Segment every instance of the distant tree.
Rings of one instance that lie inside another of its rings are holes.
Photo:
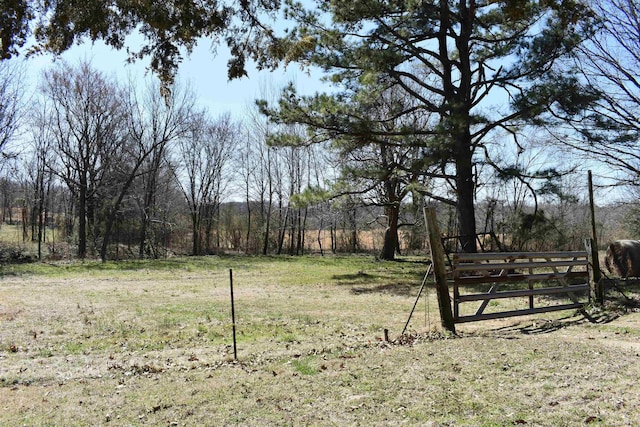
[[[633,186],[640,186],[640,90],[640,4],[633,0],[595,0],[591,2],[594,14],[598,16],[600,25],[598,33],[586,43],[581,45],[578,58],[583,77],[592,85],[599,89],[601,97],[597,103],[572,123],[572,128],[559,133],[557,128],[551,129],[553,134],[557,136],[560,143],[571,146],[573,150],[589,162],[598,161],[605,166],[603,172],[619,184],[629,184]]]
[[[212,120],[203,112],[192,122],[189,135],[181,139],[176,161],[177,165],[175,175],[188,205],[191,222],[192,240],[192,255],[199,255],[212,250],[211,234],[219,212],[220,205],[233,178],[232,165],[232,159],[239,144],[240,128],[231,118],[228,114]]]
[[[186,138],[189,134],[196,113],[195,100],[195,93],[186,87],[175,84],[171,87],[170,95],[163,99],[158,96],[159,86],[157,82],[148,82],[147,86],[139,93],[132,85],[128,100],[129,118],[128,122],[129,136],[138,148],[136,155],[140,167],[135,172],[138,189],[136,200],[140,214],[139,257],[144,257],[154,244],[149,239],[149,233],[154,222],[158,220],[158,207],[157,198],[162,176],[169,172],[168,160],[172,150],[182,138]]]
[[[114,174],[122,167],[127,167],[127,163],[123,158],[129,148],[126,132],[126,112],[124,101],[127,97],[126,91],[113,80],[92,68],[88,62],[81,62],[76,68],[65,62],[60,62],[55,66],[45,71],[43,75],[41,91],[50,109],[50,120],[54,137],[53,148],[56,155],[48,167],[64,181],[75,198],[77,204],[78,232],[78,256],[83,259],[87,254],[87,240],[90,235],[96,244],[96,221],[103,202],[112,195]]]
[[[254,219],[252,205],[256,201],[258,211],[255,225],[260,227],[260,237],[256,238],[257,244],[262,243],[255,248],[264,255],[269,252],[273,225],[273,206],[275,198],[277,184],[276,180],[277,174],[271,172],[278,170],[276,163],[277,155],[274,148],[267,145],[267,141],[275,131],[275,126],[260,114],[257,107],[253,106],[246,111],[246,122],[247,138],[240,154],[241,163],[240,168],[243,182],[245,199],[247,205],[248,219]],[[264,86],[261,90],[261,97],[269,96],[269,87]],[[247,240],[249,238],[253,227],[251,221],[247,227]]]
[[[13,178],[13,177],[6,176],[1,178],[0,179],[0,189],[2,196],[2,222],[5,223],[11,224],[14,222],[13,213],[13,206],[14,206],[17,193],[17,184]]]
[[[292,201],[296,194],[300,194],[304,188],[308,188],[314,186],[318,186],[324,176],[328,176],[327,165],[324,161],[324,146],[312,145],[301,149],[297,149],[292,157],[294,167],[290,167],[291,172],[290,175],[294,182],[290,187],[289,203],[295,208],[295,221],[292,225],[291,230],[290,254],[303,255],[304,254],[309,216],[309,206],[305,205],[295,205]]]
[[[138,97],[137,89],[130,83],[126,102],[124,139],[116,152],[111,154],[119,160],[112,163],[111,177],[113,181],[111,187],[111,197],[105,201],[105,212],[104,229],[100,253],[103,263],[107,258],[107,250],[112,237],[112,232],[125,197],[132,193],[132,187],[139,177],[147,177],[151,179],[145,195],[145,204],[153,202],[150,192],[155,190],[155,185],[159,171],[159,162],[164,161],[164,153],[170,143],[177,142],[178,138],[187,136],[195,102],[193,93],[185,91],[174,85],[167,95],[162,100],[152,86],[146,93],[147,99],[142,101]]]
[[[46,222],[51,209],[50,202],[50,194],[55,183],[53,174],[50,168],[53,162],[52,157],[54,153],[52,147],[55,140],[52,127],[48,120],[48,110],[46,104],[33,107],[32,117],[30,121],[32,125],[30,129],[31,137],[31,154],[27,161],[25,169],[30,179],[32,188],[32,222],[32,240],[37,241],[38,251],[38,259],[42,259],[43,254],[42,245],[45,241]]]
[[[484,232],[501,234],[500,243],[493,241],[494,248],[503,245],[511,250],[523,250],[574,249],[582,247],[582,241],[586,232],[584,226],[584,204],[579,195],[585,192],[586,181],[576,171],[577,167],[567,155],[563,159],[563,164],[559,165],[558,158],[562,153],[553,146],[539,143],[537,134],[531,134],[519,141],[524,149],[504,154],[512,162],[493,173],[490,179],[485,182],[482,190],[486,199],[478,204],[484,215]],[[555,169],[554,165],[558,165],[563,169]]]
[[[21,123],[21,118],[24,112],[24,104],[26,92],[24,85],[25,80],[24,65],[16,61],[0,61],[0,168],[4,163],[5,160],[12,155],[7,149],[9,143],[16,133]]]
[[[309,186],[316,185],[323,175],[323,169],[327,169],[323,156],[323,148],[319,146],[311,146],[299,147],[281,143],[280,140],[301,140],[305,129],[299,125],[277,124],[263,115],[258,104],[254,104],[246,112],[247,139],[241,151],[241,163],[239,169],[241,171],[248,214],[262,230],[261,251],[265,255],[272,249],[278,254],[285,252],[292,254],[300,254],[304,253],[309,207],[306,203],[294,203],[293,198]],[[274,103],[278,95],[272,84],[262,84],[259,96]]]
[[[272,209],[274,198],[274,177],[270,172],[273,167],[274,150],[267,146],[264,135],[262,136],[254,131],[249,131],[245,136],[245,143],[239,152],[239,164],[238,170],[242,178],[243,194],[247,212],[246,219],[245,250],[250,253],[261,253],[265,255],[269,252],[270,237],[272,230]]]
[[[291,255],[303,255],[307,219],[309,206],[305,203],[295,203],[293,199],[305,189],[317,183],[320,158],[320,147],[287,145],[277,142],[273,147],[277,157],[277,164],[280,165],[276,174],[279,189],[276,193],[278,198],[279,222],[279,232],[277,254],[282,253],[285,249],[284,245],[285,239],[288,244],[287,252]],[[278,139],[299,140],[303,137],[303,129],[299,126],[286,126],[282,133],[274,137]],[[274,144],[273,137],[269,142]]]

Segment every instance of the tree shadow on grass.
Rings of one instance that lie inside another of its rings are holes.
[[[574,311],[564,317],[556,319],[546,319],[542,318],[530,319],[525,320],[512,324],[493,329],[494,332],[498,332],[517,333],[525,335],[536,335],[552,333],[567,328],[587,323],[594,324],[607,324],[619,318],[622,314],[617,311],[598,309],[588,309],[583,309]]]
[[[563,317],[552,319],[547,319],[539,317],[527,319],[494,329],[497,332],[514,332],[526,335],[532,335],[552,333],[570,327],[584,324],[603,325],[614,321],[624,315],[626,309],[622,308],[616,304],[607,303],[604,307],[587,305],[580,309],[570,311]]]
[[[335,275],[332,276],[331,279],[336,281],[340,285],[353,285],[366,283],[379,280],[381,276],[376,274],[371,274],[361,271],[356,273]]]
[[[616,309],[623,312],[634,311],[640,311],[640,293],[638,287],[626,287],[615,284],[607,289],[605,295],[605,307],[608,309]]]
[[[152,270],[157,271],[199,271],[222,270],[233,268],[237,269],[249,270],[258,268],[262,265],[272,263],[275,258],[280,262],[296,262],[291,257],[287,257],[240,255],[226,255],[221,255],[182,256],[171,258],[147,259],[133,259],[109,260],[104,263],[98,260],[76,260],[66,263],[48,263],[49,266],[72,272],[93,271],[99,272]]]
[[[360,287],[354,286],[351,290],[352,293],[356,295],[379,293],[385,294],[389,294],[397,296],[415,296],[416,291],[416,287],[415,283],[405,283],[400,282],[396,283],[381,284],[376,286],[370,287]]]
[[[494,328],[487,330],[491,334],[497,334],[506,339],[517,339],[522,335],[536,335],[553,333],[567,328],[586,324],[599,325],[605,325],[623,317],[628,314],[640,312],[640,294],[625,293],[620,290],[609,290],[605,298],[605,303],[603,307],[586,305],[583,309],[569,311],[562,317],[554,319],[542,318],[541,316],[524,318],[519,321],[512,321],[507,325]]]
[[[358,273],[338,275],[333,275],[331,280],[335,280],[338,285],[351,287],[351,293],[358,295],[379,293],[406,297],[415,295],[419,286],[419,282],[414,282],[390,281],[393,275],[377,274],[371,274],[360,271]]]
[[[594,324],[606,324],[611,322],[620,317],[618,313],[613,313],[605,311],[599,311],[590,313],[586,310],[581,310],[572,315],[559,319],[542,321],[525,326],[520,329],[521,334],[529,335],[544,334],[554,332],[573,326],[575,326],[587,323]]]

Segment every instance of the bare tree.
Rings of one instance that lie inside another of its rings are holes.
[[[178,165],[176,172],[177,179],[189,208],[192,228],[192,255],[201,255],[205,249],[211,251],[211,234],[222,199],[226,196],[225,192],[233,178],[231,168],[232,160],[239,142],[240,129],[238,125],[234,123],[228,114],[222,116],[213,121],[203,112],[199,117],[193,121],[190,136],[181,139],[177,161]]]
[[[266,145],[265,136],[259,126],[254,123],[248,126],[244,138],[244,143],[239,151],[237,170],[241,178],[242,190],[246,207],[246,218],[245,251],[249,253],[260,252],[265,255],[268,251],[271,217],[271,208],[273,197],[272,184],[273,178],[269,172],[271,168],[273,150]]]
[[[154,245],[149,239],[149,232],[154,222],[163,222],[158,219],[157,204],[157,195],[161,178],[169,168],[167,160],[174,145],[182,138],[186,137],[189,131],[190,122],[195,112],[195,93],[188,87],[175,83],[169,96],[164,98],[157,96],[160,92],[159,83],[155,80],[147,85],[145,90],[139,97],[132,85],[128,104],[130,137],[138,147],[137,155],[140,161],[139,171],[140,177],[140,189],[137,199],[140,216],[139,257],[143,258]]]
[[[258,214],[256,230],[259,226],[261,230],[260,237],[256,239],[261,241],[261,252],[264,256],[269,252],[270,244],[273,240],[280,242],[279,236],[272,240],[272,232],[274,220],[274,211],[273,207],[277,193],[279,193],[281,179],[280,167],[278,161],[279,157],[275,147],[270,147],[266,144],[275,131],[275,126],[260,113],[256,105],[254,105],[246,111],[248,139],[242,155],[245,160],[242,167],[243,182],[246,202],[251,216],[251,203],[256,202],[258,206]],[[260,90],[260,96],[269,99],[277,99],[272,83],[264,82]],[[280,227],[276,226],[276,232]]]
[[[0,190],[2,193],[2,222],[12,224],[14,221],[12,208],[15,200],[17,191],[16,186],[17,188],[16,182],[12,178],[6,177],[2,177],[0,180]]]
[[[41,91],[51,108],[50,115],[55,140],[54,147],[57,156],[50,168],[66,183],[77,202],[78,232],[78,256],[83,259],[87,254],[87,239],[90,234],[95,244],[97,215],[105,194],[109,189],[108,180],[113,178],[113,174],[122,164],[122,157],[127,149],[124,101],[127,94],[114,80],[95,70],[85,61],[74,67],[65,62],[59,62],[57,66],[45,71],[43,76]]]
[[[25,90],[24,86],[25,78],[24,67],[21,62],[5,60],[0,62],[0,160],[5,159],[11,155],[7,150],[7,146],[16,133],[20,125],[20,120],[24,111],[24,100]]]
[[[584,77],[592,85],[600,90],[601,98],[597,105],[575,123],[573,129],[577,129],[582,138],[576,138],[569,132],[557,136],[560,141],[574,149],[586,159],[601,161],[612,173],[608,173],[620,184],[640,185],[640,97],[640,4],[634,0],[593,0],[592,5],[595,15],[599,16],[601,25],[599,33],[588,42],[582,45],[580,60]]]
[[[37,241],[38,251],[38,258],[42,260],[42,246],[46,238],[46,226],[49,210],[50,193],[54,180],[53,173],[49,167],[52,163],[53,150],[52,145],[55,140],[52,127],[48,120],[47,104],[40,104],[34,107],[31,122],[31,155],[26,166],[26,170],[30,177],[32,188],[32,239]]]

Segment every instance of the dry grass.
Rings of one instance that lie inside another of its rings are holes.
[[[429,292],[429,303],[421,302],[411,325],[411,335],[399,336],[415,298],[426,265],[415,262],[387,263],[363,257],[210,258],[112,264],[38,264],[5,269],[0,285],[0,425],[471,425],[640,425],[640,386],[640,314],[632,312],[595,312],[591,323],[575,312],[463,325],[459,325],[460,337],[448,337],[437,331],[438,318],[434,292]],[[238,361],[233,360],[229,296],[229,268],[234,271],[238,340]],[[393,342],[383,341],[384,328],[388,328]]]

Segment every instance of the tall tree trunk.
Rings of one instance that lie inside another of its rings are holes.
[[[33,205],[30,215],[31,237],[31,241],[35,243],[38,235],[38,217],[40,216],[38,212],[39,204],[39,190],[37,190],[37,201]]]
[[[473,147],[470,129],[471,120],[470,113],[472,107],[471,86],[472,75],[469,46],[473,25],[473,13],[464,2],[459,2],[461,20],[460,33],[455,39],[456,57],[455,61],[450,59],[451,51],[447,43],[450,41],[449,32],[452,26],[449,2],[440,0],[440,20],[441,24],[438,35],[440,59],[442,63],[443,92],[449,111],[442,119],[449,130],[452,146],[452,153],[455,160],[456,174],[457,212],[460,230],[460,244],[462,252],[477,252],[475,241],[476,235],[475,222],[473,164]],[[458,64],[460,75],[456,76],[452,71],[454,62]]]
[[[246,195],[247,217],[247,229],[246,234],[245,253],[250,253],[250,242],[252,222],[252,217],[251,202],[248,190],[247,191]]]
[[[317,240],[321,256],[324,256],[323,248],[322,243],[323,220],[323,216],[321,214],[320,219],[320,223],[318,229],[317,236]]]
[[[277,255],[281,255],[285,237],[287,229],[286,225],[288,221],[289,217],[289,210],[287,207],[285,210],[285,214],[284,218],[285,219],[280,221],[280,230],[277,248]],[[280,212],[282,212],[282,205],[280,205]]]
[[[87,252],[87,194],[86,179],[82,179],[80,183],[78,202],[78,257],[81,259],[85,259]]]
[[[38,183],[38,204],[37,229],[38,258],[40,261],[42,258],[42,245],[44,234],[44,227],[46,223],[45,201],[44,181],[42,176]],[[43,219],[43,213],[45,216]]]
[[[267,255],[268,251],[269,239],[271,222],[272,202],[272,197],[270,194],[265,214],[266,215],[265,222],[264,238],[263,241],[262,255]]]
[[[387,207],[388,225],[387,229],[385,231],[383,246],[379,258],[385,260],[395,260],[395,254],[398,242],[398,231],[399,205],[394,204]]]
[[[308,215],[308,209],[309,208],[305,207],[303,216],[299,228],[298,241],[299,253],[300,255],[304,255],[304,250],[306,234],[306,227]]]
[[[461,23],[460,34],[457,45],[461,72],[458,91],[452,110],[454,131],[453,135],[455,144],[456,162],[456,179],[458,202],[458,215],[460,230],[460,243],[462,252],[473,253],[477,252],[476,239],[476,225],[474,199],[475,193],[475,186],[473,170],[473,143],[470,130],[472,102],[471,89],[472,72],[471,67],[471,57],[469,48],[473,26],[474,12],[462,1],[460,5]]]
[[[97,242],[98,234],[99,232],[97,222],[97,217],[96,213],[98,206],[96,206],[96,201],[94,197],[90,196],[90,192],[88,187],[86,202],[86,229],[87,235],[86,239],[87,243],[87,252],[93,256],[97,247],[98,247]]]
[[[148,230],[150,224],[151,210],[154,204],[155,195],[157,178],[158,162],[154,161],[152,170],[149,176],[149,181],[145,190],[145,193],[142,210],[139,250],[139,258],[143,259],[145,255],[146,249]]]
[[[25,199],[22,203],[21,215],[22,217],[22,226],[23,242],[27,241],[29,236],[28,229],[29,217],[27,203]]]
[[[75,221],[74,212],[76,209],[75,202],[75,198],[73,195],[69,195],[67,202],[68,203],[64,203],[64,236],[68,238],[73,235],[74,225],[75,227]]]
[[[331,222],[330,229],[331,251],[334,255],[337,251],[337,224],[335,220],[335,219]]]
[[[273,188],[273,178],[271,172],[271,159],[270,155],[271,151],[269,148],[267,151],[267,167],[268,189],[268,197],[269,197],[267,205],[266,216],[265,229],[263,247],[262,254],[267,256],[268,250],[269,240],[271,221],[272,216],[273,198],[274,191]]]
[[[289,255],[297,255],[296,236],[297,235],[296,230],[298,227],[298,221],[299,209],[298,211],[292,213],[291,220],[291,225],[289,231]]]
[[[349,222],[350,230],[350,237],[349,241],[350,245],[350,251],[353,253],[357,253],[360,249],[359,241],[358,236],[357,218],[358,212],[357,214],[357,209],[355,206],[347,212]]]
[[[140,232],[139,239],[139,253],[138,255],[139,259],[144,259],[145,255],[145,252],[147,236],[148,231],[147,230],[149,221],[147,209],[143,207],[142,211],[141,220]]]
[[[200,242],[199,231],[198,217],[198,213],[194,211],[192,214],[192,255],[196,256],[199,255]]]
[[[477,252],[476,241],[476,231],[475,208],[474,204],[475,188],[473,169],[473,152],[471,148],[471,138],[468,126],[456,137],[456,176],[457,198],[457,211],[459,226],[459,240],[462,252],[471,253]]]
[[[208,203],[205,208],[204,213],[204,223],[205,227],[204,234],[205,234],[204,243],[205,254],[209,254],[212,253],[212,243],[213,217],[214,213],[213,212],[213,208],[212,204]]]

